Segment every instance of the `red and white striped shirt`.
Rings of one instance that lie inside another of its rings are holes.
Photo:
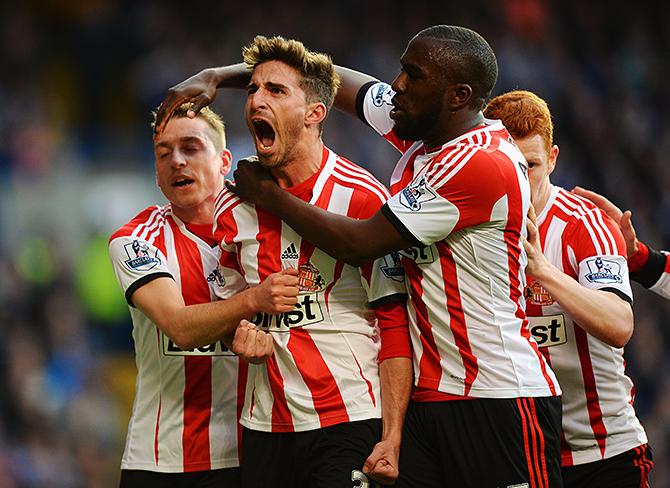
[[[611,457],[646,443],[647,438],[632,405],[633,383],[625,374],[623,348],[615,348],[586,333],[541,286],[530,278],[525,294],[531,330],[556,375],[563,390],[563,424],[562,465],[583,464]],[[549,200],[537,219],[544,254],[552,264],[587,288],[609,290],[632,301],[632,293],[629,282],[625,242],[617,225],[589,201],[553,185]]]
[[[270,274],[292,266],[300,270],[301,290],[295,310],[281,315],[258,314],[252,321],[273,335],[275,350],[273,357],[264,365],[250,365],[244,407],[240,423],[251,429],[275,432],[307,431],[340,423],[381,417],[378,357],[380,350],[380,332],[374,312],[370,307],[397,295],[405,296],[404,277],[399,262],[387,257],[357,268],[338,261],[301,238],[296,232],[272,214],[243,201],[225,188],[217,199],[215,236],[222,246],[221,263],[228,277],[243,276],[250,285],[257,285]],[[307,181],[286,190],[318,207],[356,218],[366,218],[374,214],[387,199],[387,191],[371,174],[324,147],[321,169]],[[406,296],[397,305],[404,313]],[[409,357],[409,342],[405,331],[407,355]]]
[[[399,141],[392,131],[394,123],[389,116],[393,91],[384,82],[370,85],[358,108],[365,121],[403,153],[392,175],[391,188],[392,197],[384,208],[385,214],[410,241],[416,242],[417,246],[404,252],[403,262],[410,292],[410,329],[414,354],[415,401],[449,399],[448,395],[434,394],[440,392],[461,397],[513,398],[559,395],[560,390],[555,377],[531,336],[523,307],[524,270],[527,259],[520,237],[526,233],[525,217],[531,202],[525,160],[500,122],[489,121],[438,148],[428,149],[421,142]]]
[[[246,375],[246,366],[220,342],[190,351],[182,351],[145,315],[132,305],[131,298],[134,291],[155,278],[166,276],[175,280],[187,305],[209,302],[223,296],[224,283],[218,266],[219,250],[209,231],[209,236],[201,229],[195,234],[173,214],[170,205],[149,207],[112,235],[109,244],[109,252],[115,273],[130,305],[137,366],[136,392],[121,468],[165,472],[189,472],[239,466],[238,440],[239,436],[238,421]]]

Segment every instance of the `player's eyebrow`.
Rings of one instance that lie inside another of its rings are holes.
[[[179,138],[179,143],[184,144],[192,142],[196,142],[200,144],[202,143],[201,137],[195,136],[184,136]],[[172,148],[173,144],[164,141],[160,141],[154,144],[154,149],[163,148]]]

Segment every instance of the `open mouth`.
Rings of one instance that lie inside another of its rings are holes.
[[[275,141],[275,131],[271,125],[267,121],[258,119],[252,122],[255,135],[260,144],[264,149],[268,149],[272,147]]]
[[[194,180],[189,178],[183,177],[185,178],[180,178],[173,182],[173,186],[178,187],[185,187],[190,185],[194,183]]]

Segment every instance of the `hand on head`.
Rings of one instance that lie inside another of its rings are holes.
[[[187,113],[188,118],[194,118],[199,112],[203,108],[211,103],[216,97],[217,83],[211,70],[205,69],[184,81],[168,89],[165,98],[160,105],[156,117],[156,122],[154,130],[154,137],[161,134],[174,111],[183,104],[189,102],[193,104],[191,108]]]

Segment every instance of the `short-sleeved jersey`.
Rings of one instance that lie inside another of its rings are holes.
[[[417,246],[402,252],[411,303],[409,307],[410,328],[414,355],[415,388],[463,397],[514,398],[558,395],[560,391],[557,381],[531,336],[523,307],[524,270],[527,259],[520,237],[526,232],[525,217],[530,204],[530,193],[525,160],[500,122],[488,121],[438,148],[427,148],[420,142],[400,141],[392,131],[394,122],[389,117],[393,92],[387,84],[376,83],[359,93],[359,113],[365,121],[403,153],[392,175],[391,186],[392,197],[383,209],[386,216],[406,238]]]
[[[249,285],[256,285],[272,273],[291,267],[299,269],[300,292],[295,310],[279,315],[258,314],[252,321],[273,335],[275,350],[273,357],[264,365],[250,365],[241,423],[250,429],[277,432],[307,431],[345,422],[381,417],[378,354],[380,350],[380,333],[372,306],[394,299],[406,300],[403,274],[398,261],[388,257],[357,268],[336,260],[303,239],[291,228],[269,212],[242,201],[225,188],[217,200],[215,236],[222,246],[221,262],[227,276],[244,276]],[[318,207],[355,218],[366,218],[374,214],[388,198],[387,190],[368,172],[324,148],[321,169],[309,180],[286,190]]]
[[[629,267],[631,274],[631,278],[657,294],[667,299],[670,299],[670,252],[666,251],[657,251],[648,247],[643,243],[639,243],[638,251],[629,259]]]
[[[563,424],[562,465],[583,464],[614,456],[648,442],[632,405],[633,383],[625,374],[623,348],[615,348],[585,332],[540,284],[529,279],[525,294],[532,332],[555,373],[563,391]],[[625,242],[617,225],[589,201],[554,185],[547,204],[537,219],[541,243],[545,255],[552,264],[587,288],[610,291],[632,303],[632,295],[628,275]]]
[[[182,350],[145,315],[132,304],[131,297],[138,288],[158,277],[169,277],[175,280],[187,305],[210,302],[223,295],[224,281],[218,265],[219,249],[193,233],[173,214],[170,206],[152,206],[140,213],[110,237],[109,252],[115,273],[130,305],[137,366],[136,392],[121,468],[165,472],[188,472],[239,466],[238,443],[238,421],[247,367],[220,342],[188,351]]]

